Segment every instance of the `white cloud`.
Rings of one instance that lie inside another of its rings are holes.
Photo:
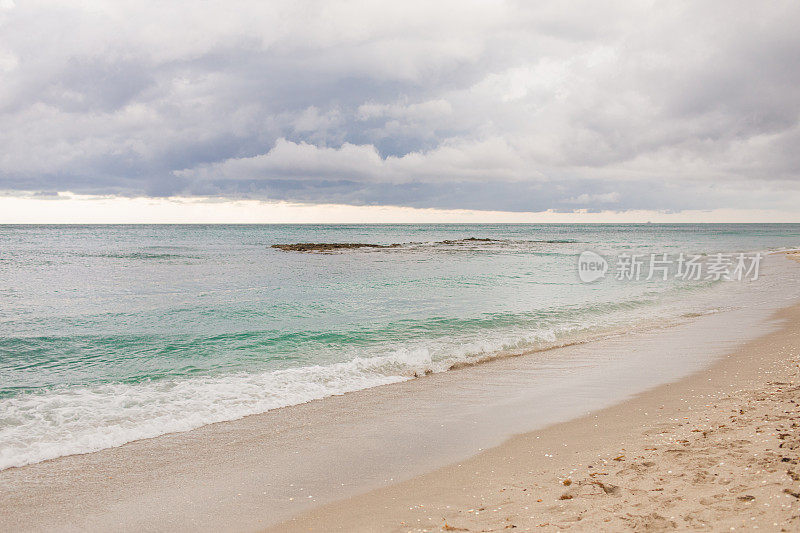
[[[374,103],[366,103],[359,106],[356,113],[358,120],[365,120],[385,118],[389,118],[409,120],[426,120],[432,117],[439,118],[445,117],[452,114],[453,110],[452,105],[446,99],[436,99],[413,104],[403,103],[380,104]]]
[[[481,141],[445,143],[430,151],[411,152],[401,156],[381,157],[374,145],[357,145],[346,143],[337,148],[315,146],[306,142],[296,143],[280,138],[269,152],[256,156],[244,158],[235,158],[191,169],[176,171],[176,175],[186,178],[221,179],[306,178],[339,178],[402,182],[426,180],[453,179],[482,180],[489,178],[519,179],[525,176],[524,162],[515,154],[513,148],[500,138],[494,138]]]
[[[563,201],[568,204],[613,204],[619,202],[620,198],[620,194],[617,192],[609,192],[611,193],[595,194],[582,194],[576,197],[569,198]]]

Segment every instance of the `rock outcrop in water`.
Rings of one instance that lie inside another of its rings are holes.
[[[399,247],[399,244],[382,245],[378,244],[360,243],[297,243],[293,244],[275,244],[271,247],[286,251],[309,252],[323,252],[348,249],[367,248],[390,248]]]
[[[485,238],[481,238],[469,237],[469,238],[454,240],[447,240],[441,241],[435,244],[458,244],[474,242],[501,242],[495,239]]]
[[[386,248],[397,248],[403,246],[424,244],[422,243],[400,243],[388,244],[356,243],[295,243],[293,244],[275,244],[270,247],[285,251],[308,252],[327,252],[352,249],[367,248],[385,249]],[[497,240],[488,238],[482,238],[471,237],[467,238],[454,240],[446,240],[430,243],[434,245],[452,245],[476,243],[485,243],[502,242]]]
[[[510,240],[486,238],[469,237],[467,238],[437,241],[433,242],[413,242],[386,244],[364,243],[308,243],[274,244],[270,247],[285,251],[309,253],[329,253],[357,249],[393,249],[398,248],[455,247],[464,245],[487,244],[485,245],[506,244],[518,245],[523,244],[575,244],[579,241],[569,240]],[[474,248],[462,248],[466,250],[471,250]]]

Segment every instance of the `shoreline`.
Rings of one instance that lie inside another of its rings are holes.
[[[11,530],[259,530],[282,522],[278,529],[292,530],[340,507],[358,516],[359,505],[348,503],[431,476],[457,461],[473,461],[477,450],[502,450],[509,442],[564,424],[613,405],[625,412],[641,391],[658,390],[663,382],[683,383],[733,348],[776,328],[768,317],[781,305],[760,303],[752,308],[706,316],[678,326],[556,349],[539,357],[506,358],[481,365],[327,398],[192,430],[134,442],[88,454],[67,456],[0,472],[1,528]],[[667,346],[675,351],[676,358],[658,359]],[[328,514],[322,531],[332,530],[333,515]],[[358,525],[341,520],[343,530],[359,530]],[[368,517],[375,515],[374,505],[367,505]],[[546,379],[557,375],[557,383]]]
[[[510,529],[544,531],[615,531],[619,530],[658,531],[687,528],[723,530],[754,529],[789,531],[800,528],[800,349],[800,303],[776,312],[774,318],[782,323],[779,329],[748,342],[706,369],[639,394],[633,398],[579,418],[520,435],[468,459],[405,481],[314,509],[264,531],[271,533],[303,531],[494,531]]]
[[[425,355],[428,345],[400,344],[397,349],[378,353],[377,357],[303,364],[274,369],[256,368],[250,372],[237,372],[158,379],[138,378],[131,383],[108,381],[62,389],[56,384],[50,391],[46,385],[22,388],[18,399],[12,388],[10,411],[21,411],[21,424],[4,435],[7,439],[0,455],[0,470],[26,466],[66,456],[93,453],[134,442],[197,429],[210,424],[227,422],[330,397],[437,373],[455,370],[513,357],[531,357],[585,343],[595,343],[620,335],[672,327],[707,314],[724,312],[750,299],[750,294],[721,303],[719,287],[706,287],[690,307],[684,303],[697,297],[690,292],[675,291],[657,303],[636,298],[618,301],[609,313],[621,314],[601,324],[592,323],[592,305],[587,306],[589,318],[581,326],[561,328],[558,320],[534,331],[520,343],[512,330],[499,338],[490,337],[486,346],[478,335],[461,344],[453,343],[451,351]],[[57,424],[36,424],[51,419],[52,414],[46,411],[57,405],[56,418],[80,415],[67,433]],[[108,397],[127,397],[131,393],[138,395],[128,403],[133,409],[118,405],[106,410]],[[148,405],[153,398],[156,402],[157,417],[143,415],[148,409],[135,409],[139,405]],[[206,399],[191,404],[197,409],[177,408],[193,397]],[[552,312],[557,316],[569,311],[568,307],[555,307]],[[348,374],[349,380],[336,380],[332,373]],[[378,372],[363,371],[361,361],[369,361],[366,366]],[[632,306],[636,313],[624,315],[625,306]],[[791,251],[767,254],[793,257]],[[184,392],[172,394],[164,392],[172,389]],[[103,420],[109,424],[109,431],[104,431]],[[79,419],[85,416],[89,423],[81,424]],[[232,384],[240,388],[237,392],[230,390]],[[649,307],[639,314],[638,306]],[[601,301],[604,308],[612,302]],[[438,349],[434,341],[431,350]],[[421,348],[423,357],[416,354]]]

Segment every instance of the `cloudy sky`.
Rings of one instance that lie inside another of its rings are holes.
[[[211,1],[74,1],[0,0],[0,200],[47,210],[47,199],[80,197],[159,202],[180,197],[183,204],[262,201],[309,205],[374,206],[503,212],[739,212],[787,214],[800,213],[800,5],[796,2],[594,2],[405,1],[401,2]]]

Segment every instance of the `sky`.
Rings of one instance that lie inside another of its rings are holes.
[[[800,221],[800,5],[796,1],[759,3],[730,1],[598,2],[405,1],[401,2],[213,1],[74,1],[0,0],[0,222],[149,221],[648,221]]]

